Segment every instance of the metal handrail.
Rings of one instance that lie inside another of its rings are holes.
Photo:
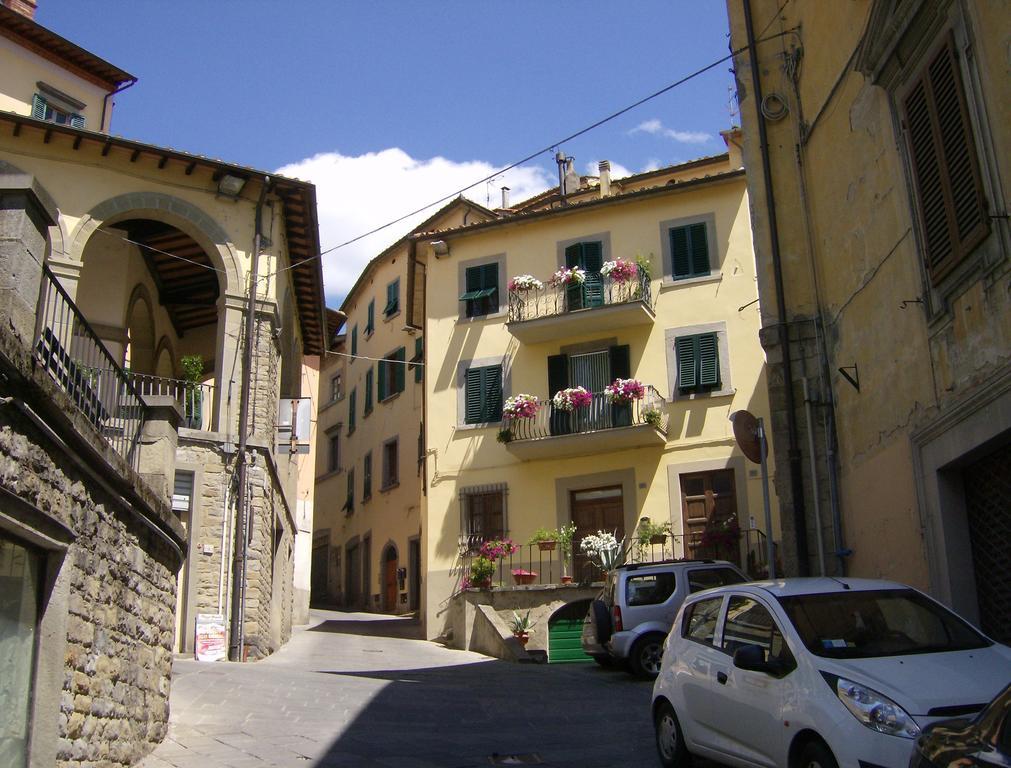
[[[546,399],[534,417],[507,419],[503,420],[503,430],[509,430],[511,440],[530,440],[569,434],[582,434],[602,430],[650,424],[666,435],[669,418],[666,400],[653,385],[646,385],[644,398],[623,404],[613,404],[604,392],[593,393],[590,405],[567,412],[555,408],[550,398]]]
[[[213,411],[214,385],[210,383],[202,383],[130,372],[128,376],[144,397],[155,396],[171,397],[179,403],[183,412],[182,427],[210,432]]]
[[[131,381],[127,373],[111,354],[48,266],[44,264],[39,297],[33,352],[42,365],[85,417],[98,429],[113,448],[136,470],[139,465],[139,441],[146,414],[146,408],[140,393]]]
[[[592,273],[587,276],[588,282],[581,287],[573,285],[546,285],[542,288],[523,291],[512,290],[508,292],[508,322],[518,322],[556,316],[578,311],[590,311],[602,307],[637,302],[641,302],[652,309],[651,277],[640,271],[634,280],[619,282],[608,276]]]

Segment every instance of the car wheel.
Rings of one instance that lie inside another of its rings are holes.
[[[824,742],[817,740],[812,740],[807,742],[799,752],[793,768],[838,768],[838,764],[831,751]]]
[[[667,768],[676,768],[690,765],[690,756],[685,745],[682,732],[676,715],[672,706],[664,700],[657,708],[654,721],[656,746],[661,764]]]
[[[602,600],[596,599],[591,604],[591,609],[593,613],[593,618],[596,630],[597,640],[601,645],[605,644],[610,640],[612,633],[612,625],[610,613],[606,605]]]
[[[664,638],[661,634],[647,634],[636,641],[632,647],[629,659],[629,665],[632,672],[638,676],[651,679],[656,678],[660,671]]]

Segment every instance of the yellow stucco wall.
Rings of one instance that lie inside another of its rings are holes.
[[[0,72],[4,73],[0,86],[0,110],[8,111],[23,115],[30,115],[33,96],[39,90],[36,84],[40,81],[87,105],[80,112],[86,119],[86,128],[96,131],[104,130],[101,124],[103,101],[107,91],[89,81],[77,76],[56,64],[4,37],[0,37]],[[107,123],[111,121],[112,106],[110,102],[106,117]]]
[[[1006,378],[1011,357],[1011,309],[1006,290],[1010,249],[1007,222],[992,218],[990,235],[966,262],[977,266],[937,287],[924,269],[919,223],[915,219],[899,102],[906,86],[926,62],[924,57],[954,30],[989,212],[1004,208],[1011,147],[1007,3],[980,0],[958,3],[939,0],[915,5],[924,12],[919,20],[871,20],[873,11],[895,10],[885,3],[859,2],[820,4],[751,0],[755,32],[787,33],[757,45],[763,93],[782,96],[790,111],[784,119],[767,122],[769,155],[776,198],[786,300],[790,320],[811,319],[819,310],[826,329],[826,364],[836,405],[841,516],[845,545],[854,550],[847,566],[852,575],[887,576],[930,589],[946,600],[951,591],[937,579],[949,554],[939,538],[932,555],[926,532],[942,512],[927,505],[933,479],[925,474],[917,487],[917,458],[929,434],[960,408],[964,419],[994,396],[986,387]],[[769,228],[749,55],[741,55],[736,62],[752,205],[764,325],[775,325],[777,301],[771,265]],[[871,38],[890,29],[911,30],[894,58],[874,64],[881,77],[857,71]],[[728,1],[733,47],[746,44],[742,3]],[[783,66],[784,57],[804,49],[796,87]],[[840,366],[859,366],[859,391],[835,373]],[[800,119],[808,126],[801,142]],[[976,448],[967,441],[965,454]]]
[[[676,472],[733,467],[738,488],[738,514],[744,528],[752,517],[762,526],[761,482],[755,465],[746,465],[733,440],[728,414],[743,407],[760,416],[767,413],[763,352],[758,342],[759,315],[744,178],[739,176],[729,180],[460,235],[446,233],[451,255],[438,259],[425,247],[427,278],[427,470],[430,487],[426,500],[425,543],[428,576],[426,626],[429,637],[445,629],[447,599],[459,585],[460,489],[504,482],[507,486],[508,535],[523,544],[539,526],[555,527],[569,521],[568,490],[612,484],[619,473],[634,472],[634,500],[626,499],[625,532],[631,532],[640,516],[674,523],[675,534],[681,532],[680,492]],[[503,398],[523,392],[547,399],[547,358],[566,346],[604,339],[630,346],[632,375],[670,399],[674,384],[668,372],[665,331],[707,323],[724,323],[729,345],[732,393],[669,403],[670,422],[667,446],[615,451],[601,444],[580,457],[521,461],[496,439],[499,423],[485,427],[466,426],[459,417],[458,370],[469,361],[501,361],[507,373]],[[557,267],[559,242],[608,232],[612,257],[651,256],[656,318],[651,324],[594,332],[589,317],[585,333],[533,344],[520,342],[506,326],[505,314],[470,320],[460,317],[460,270],[467,265],[504,254],[505,266],[500,271],[501,291],[511,276],[527,273],[546,281]],[[713,215],[720,276],[677,284],[661,280],[661,222],[700,215]]]

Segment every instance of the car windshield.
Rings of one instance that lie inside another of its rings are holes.
[[[917,592],[906,589],[869,591],[848,591],[780,597],[780,601],[808,650],[818,656],[834,658],[860,658],[964,650],[985,647],[992,644],[965,622]]]

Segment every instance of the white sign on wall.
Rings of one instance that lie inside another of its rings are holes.
[[[196,619],[194,653],[197,661],[218,661],[226,658],[227,652],[225,617],[220,614],[197,614]]]

